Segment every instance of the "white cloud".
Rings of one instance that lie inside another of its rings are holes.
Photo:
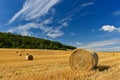
[[[112,15],[115,16],[120,16],[120,10],[117,10],[113,12]]]
[[[63,26],[65,27],[69,25],[68,24],[67,22],[63,22],[62,25]]]
[[[26,36],[35,36],[36,33],[29,31],[32,29],[37,29],[39,32],[42,31],[41,34],[42,35],[48,36],[52,38],[56,38],[62,36],[64,33],[60,30],[64,27],[63,24],[60,25],[56,27],[50,27],[46,26],[50,23],[51,23],[51,19],[47,19],[45,20],[40,23],[36,23],[34,22],[28,23],[24,25],[20,25],[15,28],[14,27],[8,30],[8,32],[16,33]]]
[[[62,36],[64,33],[59,29],[54,29],[50,30],[47,34],[49,37],[56,38]]]
[[[28,31],[33,28],[38,28],[36,24],[34,23],[28,23],[24,25],[20,25],[15,28],[12,28],[8,30],[8,32],[21,34],[21,35],[26,36],[31,36],[32,34],[33,33]]]
[[[87,2],[89,3],[85,3],[80,6],[82,7],[86,7],[87,6],[94,5],[94,3],[92,2]]]
[[[83,44],[84,43],[78,42],[75,43],[77,47]]]
[[[94,5],[94,3],[92,2],[86,2],[88,3],[84,3],[79,5],[75,8],[71,10],[71,11],[66,14],[68,16],[64,18],[59,21],[59,22],[63,22],[68,21],[71,19],[73,19],[71,18],[75,15],[82,9],[89,6]]]
[[[47,15],[49,11],[57,2],[58,4],[59,0],[26,0],[26,1],[23,6],[24,7],[11,18],[13,19],[9,19],[11,20],[7,23],[9,24],[13,22],[18,18],[21,17],[26,20],[31,20],[39,18],[45,15],[46,13]]]
[[[88,49],[96,51],[120,51],[120,46],[119,48],[120,42],[120,38],[112,38],[114,39],[100,41],[96,41],[88,43],[78,42],[79,41],[75,42],[70,42],[69,44],[74,46],[78,48]]]
[[[110,39],[112,40],[107,40],[94,42],[86,44],[83,44],[78,47],[81,48],[82,48],[96,50],[101,50],[99,49],[103,50],[102,49],[106,50],[110,48],[108,47],[112,45],[120,44],[120,39]]]
[[[95,48],[92,50],[99,51],[120,51],[120,47],[108,47],[104,48],[100,47],[102,48]]]
[[[105,25],[100,28],[101,31],[114,32],[115,31],[120,32],[120,28],[118,28],[114,26],[109,25]]]
[[[58,26],[54,28],[51,29],[53,30],[51,30],[46,34],[50,37],[55,38],[62,36],[64,34],[61,30],[62,28],[68,26],[68,23],[66,22],[61,23],[59,26]]]
[[[66,18],[62,19],[57,22],[56,21],[57,25],[58,26],[50,26],[54,23],[51,22],[54,22],[53,17],[54,19],[55,9],[53,9],[53,6],[59,2],[61,0],[26,0],[24,4],[22,9],[21,9],[11,18],[7,24],[12,24],[10,23],[14,22],[19,19],[20,20],[25,20],[29,22],[30,23],[23,24],[21,25],[17,24],[19,25],[10,29],[7,30],[10,32],[17,33],[22,35],[29,36],[33,35],[33,36],[38,33],[37,32],[36,33],[30,29],[34,29],[32,30],[36,29],[39,30],[38,34],[39,32],[40,34],[42,30],[42,36],[43,35],[48,36],[54,38],[60,37],[60,36],[64,35],[64,31],[63,33],[62,28],[66,27],[67,25],[68,27],[68,20],[69,22],[72,18],[71,17],[73,16],[81,9],[94,4],[93,2],[90,2],[82,4],[78,6],[73,10],[69,12],[70,14]],[[49,19],[46,19],[46,15],[47,17]],[[47,16],[48,14],[49,16],[49,17]],[[50,16],[51,15],[53,16]],[[32,21],[34,22],[31,22]]]
[[[8,29],[8,32],[16,33],[26,36],[35,36],[37,33],[36,31],[36,33],[30,30],[32,29],[35,30],[33,29],[37,29],[37,31],[40,31],[38,33],[41,33],[41,35],[48,36],[52,38],[56,38],[62,36],[64,34],[61,29],[64,27],[68,26],[68,23],[66,22],[59,23],[59,25],[55,26],[51,26],[48,24],[52,24],[54,15],[55,13],[55,9],[51,8],[61,0],[26,0],[24,4],[22,9],[13,16],[8,23],[9,24],[15,21],[16,20],[18,19],[16,18],[20,18],[27,21],[28,20],[31,22],[27,23],[26,23],[22,25],[19,25],[10,29]],[[47,19],[42,17],[45,17],[47,14],[51,16],[47,17]],[[32,23],[31,20],[34,20]]]

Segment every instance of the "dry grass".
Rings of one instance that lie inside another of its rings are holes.
[[[86,72],[73,72],[70,67],[69,64],[69,58],[71,54],[71,51],[62,51],[56,50],[58,51],[52,50],[46,50],[28,49],[23,50],[19,49],[0,49],[0,80],[119,80],[120,78],[120,53],[118,52],[117,52],[113,54],[113,52],[100,52],[98,53],[99,57],[99,60],[97,69],[92,71]],[[26,53],[29,53],[34,56],[34,60],[30,61],[26,61],[24,58],[26,55]],[[16,51],[21,52],[22,50],[22,55],[21,57],[17,55]]]

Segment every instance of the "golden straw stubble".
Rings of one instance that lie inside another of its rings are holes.
[[[88,71],[93,69],[97,66],[98,60],[98,56],[96,52],[88,50],[82,49],[76,49],[76,51],[75,49],[69,59],[70,65],[72,69],[72,70],[77,71]]]

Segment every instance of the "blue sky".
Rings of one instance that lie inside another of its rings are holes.
[[[3,32],[9,32],[26,36],[31,36],[58,41],[65,44],[75,46],[79,48],[92,49],[92,50],[101,51],[119,51],[120,49],[120,4],[119,6],[120,0],[70,0],[11,0],[0,0],[0,31]]]

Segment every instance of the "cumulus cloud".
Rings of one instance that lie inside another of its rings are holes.
[[[100,28],[101,31],[114,32],[115,31],[120,32],[120,28],[114,27],[116,26],[109,25],[105,25]]]
[[[57,3],[60,1],[58,0],[26,0],[26,1],[23,6],[23,8],[19,11],[9,20],[8,24],[12,23],[13,22],[18,18],[20,17],[25,19],[26,20],[31,20],[39,18],[43,16],[48,13],[51,8]]]

